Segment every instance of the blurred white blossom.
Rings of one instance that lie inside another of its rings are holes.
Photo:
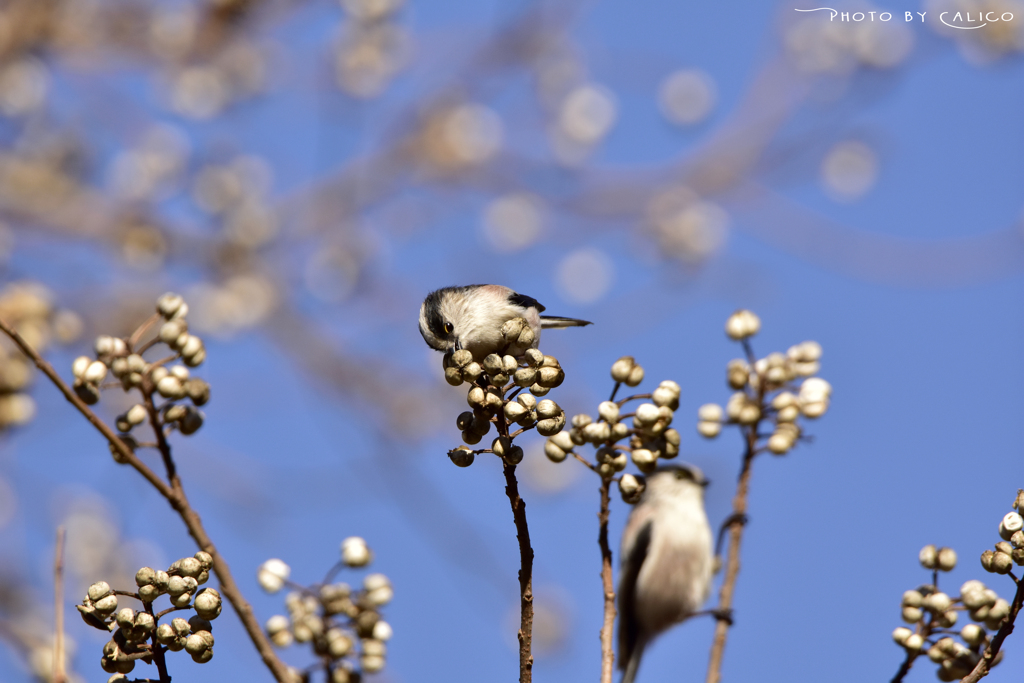
[[[821,170],[821,180],[826,191],[834,198],[841,200],[853,200],[862,196],[871,189],[877,179],[878,171],[878,160],[874,151],[862,142],[856,141],[845,141],[837,144],[828,152],[822,163]]]
[[[617,119],[617,104],[613,93],[605,87],[595,84],[585,84],[574,89],[564,98],[559,112],[558,127],[570,140],[586,145],[598,144],[609,132]]]
[[[711,77],[704,71],[697,69],[683,69],[670,74],[661,85],[658,96],[659,103],[663,116],[672,123],[679,125],[691,125],[703,121],[709,114],[715,105],[717,97],[717,90]]]
[[[485,209],[483,219],[483,229],[488,241],[495,250],[501,252],[512,252],[520,250],[533,244],[540,235],[544,219],[542,198],[530,193],[518,192],[503,195],[491,201]]]
[[[611,288],[614,280],[614,265],[609,257],[601,250],[587,247],[576,250],[564,257],[557,268],[557,285],[562,298],[569,302],[583,304],[595,303],[604,297]]]

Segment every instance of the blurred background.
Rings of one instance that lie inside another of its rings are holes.
[[[890,13],[847,23],[807,4],[452,0],[6,0],[0,4],[0,317],[16,323],[68,379],[72,358],[90,352],[96,334],[130,334],[165,290],[184,294],[209,358],[196,373],[213,385],[202,431],[172,440],[186,490],[262,621],[284,611],[283,596],[260,593],[255,568],[270,556],[288,561],[298,582],[313,583],[335,562],[344,536],[365,536],[397,594],[384,613],[395,630],[381,682],[514,680],[518,553],[500,467],[484,456],[467,470],[449,463],[465,392],[443,383],[440,355],[426,349],[415,326],[425,293],[444,285],[495,281],[540,299],[552,314],[588,318],[595,326],[545,335],[542,349],[560,359],[568,379],[550,395],[570,413],[593,412],[610,391],[609,365],[631,354],[646,368],[648,390],[665,378],[681,383],[682,457],[706,470],[711,523],[727,516],[743,445],[735,431],[706,442],[695,431],[697,406],[728,399],[724,366],[741,352],[722,332],[727,315],[743,306],[760,314],[759,357],[811,338],[824,345],[822,375],[834,385],[832,409],[809,429],[816,439],[781,458],[758,458],[724,675],[726,681],[890,680],[904,657],[889,635],[899,623],[901,593],[929,580],[916,555],[928,542],[956,548],[961,565],[939,585],[954,594],[965,579],[980,578],[1008,598],[1010,583],[984,574],[978,562],[1024,480],[1022,370],[1024,255],[1024,4],[1008,0],[842,3],[837,11]],[[0,402],[0,680],[29,681],[46,674],[53,619],[51,567],[56,526],[68,531],[68,629],[78,681],[100,681],[101,632],[85,627],[72,608],[95,579],[128,588],[138,566],[165,567],[196,549],[169,507],[132,470],[114,464],[101,438],[5,344]],[[597,479],[576,462],[548,463],[534,434],[520,470],[536,556],[536,681],[590,681],[598,679],[601,602]],[[271,680],[229,609],[215,624],[216,656],[205,666],[171,655],[170,675],[190,681]],[[639,680],[703,680],[713,625],[708,619],[674,629],[649,649]],[[989,681],[1017,681],[1024,666],[1024,639],[1017,634]],[[110,421],[130,400],[109,391],[97,410]],[[957,11],[1013,16],[987,25],[949,18]],[[628,508],[616,498],[611,509],[615,548]],[[906,680],[934,680],[935,665],[922,657]],[[313,662],[307,650],[291,648],[282,657],[300,668]]]

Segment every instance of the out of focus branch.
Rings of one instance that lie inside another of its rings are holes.
[[[289,683],[291,679],[288,669],[279,659],[234,580],[227,562],[219,553],[203,527],[200,517],[191,506],[173,466],[170,450],[159,423],[153,422],[161,454],[168,469],[170,486],[138,459],[134,453],[74,392],[60,377],[49,363],[42,358],[12,327],[0,318],[0,328],[18,347],[55,385],[64,395],[107,440],[113,450],[146,478],[168,502],[185,524],[190,534],[201,549],[213,557],[213,569],[220,582],[221,591],[234,608],[246,631],[267,667],[279,683]],[[145,394],[151,418],[155,415],[150,392]]]
[[[745,447],[740,473],[733,501],[733,512],[729,519],[729,536],[728,557],[724,579],[719,594],[719,600],[715,612],[720,616],[731,612],[734,593],[740,567],[740,556],[741,544],[747,516],[749,487],[753,461],[757,454],[758,431],[761,420],[743,428]],[[725,646],[731,621],[719,616],[717,620],[705,683],[719,683]],[[757,405],[762,407],[761,413],[763,416],[764,392],[765,382],[763,378],[758,382]],[[745,343],[744,347],[748,355],[752,372],[756,361],[749,344]]]
[[[57,530],[55,546],[54,573],[54,592],[55,630],[53,660],[53,683],[63,683],[67,680],[66,671],[64,625],[64,573],[65,529],[62,525]]]

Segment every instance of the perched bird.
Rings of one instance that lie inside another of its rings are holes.
[[[709,595],[713,570],[712,535],[704,509],[704,487],[708,484],[699,468],[685,465],[663,467],[647,478],[646,487],[630,514],[622,537],[620,579],[618,592],[619,614],[618,663],[624,671],[622,683],[633,683],[645,648],[656,637],[673,625],[681,622],[698,611]]]
[[[533,348],[537,347],[542,329],[591,325],[588,321],[569,318],[539,315],[546,309],[537,300],[500,285],[470,285],[442,288],[428,294],[420,309],[419,326],[423,338],[431,348],[444,352],[457,349],[465,349],[471,352],[475,360],[480,361],[487,355],[501,351],[505,343],[501,333],[502,324],[518,316],[524,318],[534,333]]]

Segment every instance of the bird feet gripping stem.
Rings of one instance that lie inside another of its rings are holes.
[[[692,616],[712,616],[718,621],[724,621],[731,627],[734,622],[734,611],[730,608],[724,609],[718,608],[694,613]]]

